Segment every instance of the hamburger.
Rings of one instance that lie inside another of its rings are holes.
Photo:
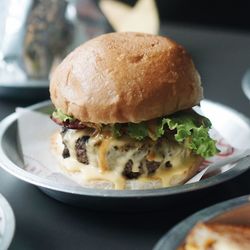
[[[55,110],[50,118],[63,128],[52,137],[52,149],[65,173],[82,185],[86,187],[110,189],[149,189],[172,186],[184,183],[197,172],[202,161],[207,158],[217,153],[215,142],[209,135],[211,124],[208,119],[196,113],[192,108],[199,103],[203,96],[203,92],[199,75],[190,56],[184,48],[172,40],[165,37],[141,33],[126,32],[105,34],[86,42],[69,54],[55,70],[51,78],[50,87],[50,94]]]

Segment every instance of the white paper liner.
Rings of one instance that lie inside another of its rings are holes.
[[[24,169],[29,172],[43,178],[49,179],[62,185],[75,186],[79,186],[79,184],[70,179],[70,177],[65,175],[60,168],[58,163],[53,155],[51,151],[50,140],[51,135],[61,128],[49,119],[48,115],[22,108],[17,108],[16,112],[20,115],[18,119],[18,129],[20,142],[23,154],[24,164]],[[200,180],[209,165],[226,158],[242,153],[243,150],[236,149],[230,145],[213,129],[211,129],[210,134],[217,142],[217,146],[220,150],[219,154],[204,161],[200,167],[200,172],[190,179],[187,183],[192,183]],[[216,175],[226,171],[233,167],[236,164],[228,164],[223,166],[212,174]]]

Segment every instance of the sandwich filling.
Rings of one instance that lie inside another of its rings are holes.
[[[112,172],[124,180],[132,180],[148,178],[159,179],[163,186],[168,186],[172,185],[170,178],[175,172],[178,176],[178,171],[189,171],[185,167],[190,168],[194,164],[203,159],[212,156],[218,152],[214,140],[210,138],[208,131],[211,126],[210,121],[204,117],[191,110],[182,111],[170,116],[139,123],[109,124],[101,124],[85,123],[65,114],[60,110],[56,110],[52,115],[52,119],[63,127],[61,132],[62,152],[62,157],[67,161],[74,161],[74,164],[68,164],[70,172],[82,171],[83,168],[88,169],[88,173],[93,172],[95,177],[99,175],[103,178],[110,179],[108,176]],[[115,187],[122,190],[125,187]]]

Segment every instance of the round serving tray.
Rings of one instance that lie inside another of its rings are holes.
[[[175,250],[181,245],[189,231],[197,222],[203,222],[211,220],[217,218],[222,215],[227,213],[234,209],[238,209],[244,205],[250,206],[250,196],[249,195],[236,198],[220,203],[204,209],[192,215],[178,224],[174,227],[167,233],[161,238],[154,248],[154,250],[164,250],[168,249]],[[248,207],[249,212],[250,211],[250,207]]]
[[[24,181],[35,185],[42,189],[45,193],[58,200],[75,205],[88,207],[98,209],[111,209],[115,210],[118,208],[124,210],[158,209],[165,203],[171,203],[178,196],[180,200],[188,193],[208,188],[216,185],[237,176],[247,170],[250,165],[250,158],[248,157],[241,160],[237,163],[235,167],[226,172],[200,181],[196,183],[181,185],[175,187],[150,190],[108,190],[92,189],[62,185],[45,178],[40,177],[25,170],[19,143],[17,126],[18,114],[14,113],[3,120],[0,124],[0,166],[11,174]],[[239,148],[247,146],[250,135],[250,123],[248,119],[242,115],[228,107],[205,100],[201,102],[201,109],[204,114],[211,119],[214,126],[232,146]],[[50,101],[46,101],[29,107],[32,110],[46,114],[51,113],[52,105]]]
[[[14,215],[12,209],[6,199],[0,194],[0,249],[3,250],[7,250],[10,245],[11,242],[14,234],[15,226],[15,220]]]

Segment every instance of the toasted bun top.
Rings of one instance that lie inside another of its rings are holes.
[[[198,104],[202,97],[202,91],[199,75],[194,66],[192,60],[184,48],[173,41],[165,37],[139,33],[125,32],[127,33],[111,33],[99,36],[83,44],[68,55],[56,69],[52,76],[50,86],[50,92],[52,101],[56,107],[61,109],[65,113],[73,116],[83,122],[106,123],[140,122],[170,114],[180,110],[186,109]]]

